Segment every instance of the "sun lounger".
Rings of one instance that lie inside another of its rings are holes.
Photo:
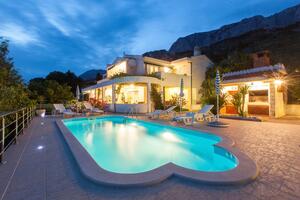
[[[174,109],[178,106],[172,106],[167,109],[165,110],[156,110],[153,112],[148,114],[149,117],[155,119],[153,118],[158,118],[164,115],[170,116],[169,115],[174,112]]]
[[[72,117],[78,115],[78,114],[69,109],[66,109],[63,104],[53,104],[53,105],[55,109],[55,114],[63,114],[63,117],[66,118]]]
[[[191,112],[185,114],[187,115],[183,116],[176,117],[172,120],[179,122],[183,122],[186,125],[191,125],[195,120],[198,121],[211,121],[215,119],[215,114],[214,116],[211,112],[211,108],[212,109],[214,105],[205,105],[202,109],[195,113]]]
[[[195,117],[195,113],[191,112],[187,112],[185,116],[179,116],[172,119],[177,122],[181,122],[185,124],[186,125],[191,125],[195,122],[195,118],[193,117]]]
[[[99,109],[92,106],[90,102],[83,102],[83,104],[85,108],[86,109],[91,112],[93,113],[102,114],[104,113],[104,111]]]
[[[195,119],[198,121],[211,121],[215,119],[215,116],[211,111],[214,106],[215,105],[206,105],[202,107],[199,111],[195,113]]]

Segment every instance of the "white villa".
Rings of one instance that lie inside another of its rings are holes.
[[[195,48],[194,55],[190,57],[186,57],[171,61],[168,61],[140,55],[125,55],[122,57],[114,59],[116,60],[111,64],[107,65],[107,69],[106,78],[97,82],[97,84],[83,89],[83,93],[89,95],[89,99],[96,101],[103,102],[107,105],[106,109],[112,112],[128,113],[131,109],[136,113],[147,113],[154,110],[153,102],[151,100],[151,86],[155,85],[158,90],[161,94],[163,102],[169,101],[174,95],[179,95],[180,91],[180,84],[183,79],[184,90],[183,91],[186,102],[185,108],[189,110],[200,109],[200,91],[202,82],[205,78],[205,73],[207,68],[213,65],[212,61],[206,56],[201,54],[198,48]]]

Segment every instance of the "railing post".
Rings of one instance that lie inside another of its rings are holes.
[[[18,131],[18,123],[19,125],[18,120],[18,110],[16,113],[16,121],[15,126],[16,124],[15,135],[15,145],[17,143]]]
[[[2,164],[3,160],[5,145],[5,119],[3,115],[2,120],[2,135],[1,133],[2,137],[2,140],[0,148],[0,154],[1,152],[0,157],[0,161]]]
[[[24,110],[25,110],[23,107],[22,114],[23,114],[22,121],[22,133],[24,133],[25,123],[25,114]]]
[[[29,123],[29,111],[28,110],[30,109],[26,108],[26,120],[27,118],[26,123],[26,127],[28,127]]]

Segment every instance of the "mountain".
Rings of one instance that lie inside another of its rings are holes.
[[[230,55],[235,52],[240,52],[248,54],[265,50],[269,50],[272,64],[283,63],[286,67],[289,72],[300,71],[300,22],[291,25],[283,28],[279,28],[270,30],[266,29],[261,29],[249,32],[244,34],[237,37],[226,39],[222,41],[201,48],[202,53],[206,55],[216,63],[226,58]],[[194,51],[188,51],[192,53]]]
[[[300,4],[293,7],[288,8],[280,12],[275,14],[268,17],[256,16],[249,18],[244,19],[239,22],[223,26],[219,29],[207,32],[194,33],[185,37],[182,37],[172,44],[169,51],[174,53],[181,52],[192,51],[195,46],[204,47],[230,38],[237,37],[249,32],[257,30],[270,30],[282,28],[289,26],[296,23],[300,21]]]
[[[106,71],[101,69],[97,70],[95,69],[91,69],[93,70],[89,70],[81,74],[79,77],[83,80],[88,82],[89,81],[96,81],[96,80],[99,73],[103,78],[103,76],[106,72]]]

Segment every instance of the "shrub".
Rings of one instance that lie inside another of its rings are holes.
[[[163,109],[164,107],[162,101],[161,95],[158,91],[158,89],[156,85],[152,84],[151,87],[151,101],[153,102],[155,110],[156,109]]]

